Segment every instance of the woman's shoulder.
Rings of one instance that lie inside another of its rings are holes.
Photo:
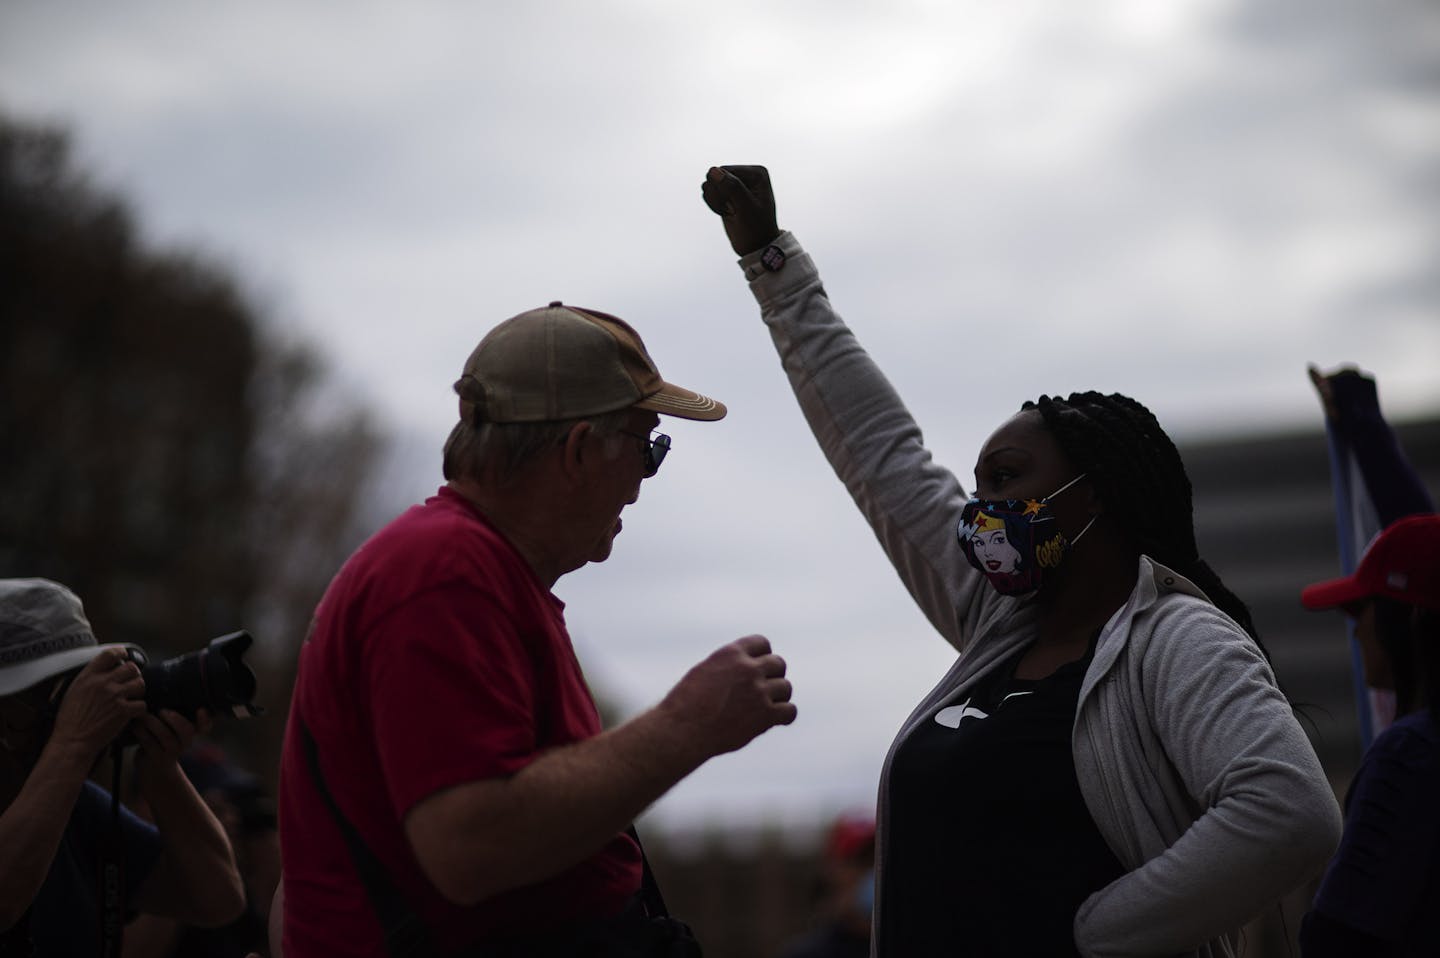
[[[1196,676],[1202,672],[1214,679],[1225,673],[1235,676],[1252,674],[1257,668],[1268,684],[1273,684],[1273,672],[1257,642],[1232,618],[1216,606],[1188,581],[1176,576],[1176,587],[1167,587],[1163,584],[1171,574],[1157,563],[1153,593],[1148,600],[1139,602],[1125,626],[1124,640],[1137,667],[1150,674],[1149,682],[1164,681],[1166,677]]]
[[[1188,579],[1151,560],[1142,558],[1141,575],[1131,602],[1133,613],[1128,623],[1131,639],[1165,643],[1176,641],[1192,642],[1198,632],[1215,641],[1234,641],[1254,646],[1254,642],[1240,625],[1216,605]]]
[[[1156,631],[1182,627],[1187,628],[1204,629],[1215,633],[1218,638],[1228,637],[1250,640],[1244,628],[1207,598],[1180,592],[1172,592],[1158,596],[1152,608]]]

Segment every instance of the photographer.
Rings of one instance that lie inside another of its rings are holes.
[[[198,924],[215,925],[233,920],[245,904],[235,859],[222,827],[185,778],[176,760],[209,717],[202,711],[193,723],[170,709],[147,712],[144,680],[125,646],[98,646],[78,597],[64,586],[44,579],[0,579],[0,843],[0,955],[59,956],[118,953],[122,920],[137,911],[168,915]],[[126,730],[138,744],[134,775],[155,820],[154,827],[137,818],[87,777],[106,749]],[[123,890],[124,898],[107,909],[101,875],[109,888]]]

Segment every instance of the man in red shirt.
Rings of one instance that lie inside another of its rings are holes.
[[[478,944],[495,954],[543,953],[548,941],[634,913],[642,878],[642,854],[626,827],[644,808],[710,757],[740,748],[765,730],[796,717],[783,661],[760,635],[738,639],[701,661],[651,710],[605,732],[574,655],[554,585],[561,575],[609,557],[621,514],[669,450],[668,436],[652,435],[662,413],[698,421],[722,418],[723,404],[663,381],[636,331],[613,316],[554,303],[502,322],[474,349],[457,384],[461,417],[444,447],[445,487],[383,528],[350,558],[326,591],[302,650],[282,762],[279,808],[284,868],[284,953],[289,957],[398,954],[393,910],[444,954]],[[367,890],[367,866],[390,891]],[[347,841],[338,816],[354,831]]]

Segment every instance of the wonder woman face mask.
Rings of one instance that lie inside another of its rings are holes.
[[[1070,541],[1059,531],[1049,502],[1085,477],[1083,473],[1042,499],[1004,500],[969,499],[962,512],[958,530],[959,542],[970,563],[987,578],[998,592],[1008,595],[1032,593],[1040,587],[1045,571],[1057,567],[1065,555],[1093,524],[1094,518]]]

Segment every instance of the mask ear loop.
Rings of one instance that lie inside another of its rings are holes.
[[[1083,472],[1043,499],[1042,502],[1047,502],[1067,490],[1089,474]],[[1099,516],[1097,514],[1092,516],[1085,526],[1073,539],[1069,540],[1069,545],[1073,548],[1089,530]]]
[[[1067,490],[1081,480],[1085,478],[1089,473],[1081,473],[1041,500],[1043,502],[1047,502]]]
[[[1092,516],[1085,526],[1070,542],[1070,546],[1073,548],[1088,531],[1098,518],[1098,514]]]

